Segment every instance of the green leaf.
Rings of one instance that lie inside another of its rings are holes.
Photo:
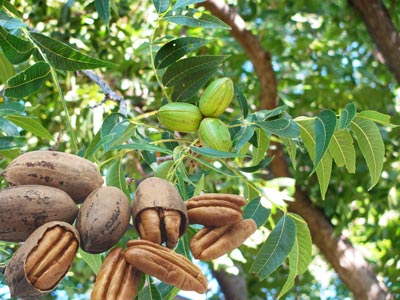
[[[127,185],[125,176],[123,170],[123,166],[122,161],[121,159],[117,159],[107,170],[106,175],[106,185],[108,186],[112,186],[116,187],[124,192],[128,199],[130,198],[130,194]]]
[[[4,54],[7,58],[12,64],[18,64],[27,60],[31,55],[35,46],[30,42],[17,37],[11,34],[6,30],[2,27],[0,27],[0,45],[3,50]]]
[[[288,258],[289,272],[286,277],[286,280],[277,298],[278,299],[279,299],[285,294],[294,286],[296,275],[298,261],[299,257],[298,248],[296,244],[297,243],[295,243],[290,252]]]
[[[254,114],[257,118],[257,120],[262,121],[275,117],[282,114],[286,111],[287,107],[286,105],[281,105],[283,106],[279,106],[271,110],[262,110],[258,111],[255,113]]]
[[[102,264],[102,259],[100,254],[91,254],[84,251],[80,248],[79,248],[78,252],[81,257],[82,255],[82,258],[88,265],[97,276]]]
[[[349,131],[345,129],[338,129],[334,134],[328,149],[336,164],[340,167],[345,166],[349,173],[355,173],[355,169],[356,157],[353,139]]]
[[[160,14],[164,12],[168,9],[170,4],[169,1],[170,0],[153,0],[153,3],[155,7],[158,14]]]
[[[175,5],[174,4],[173,10],[176,10],[178,8],[189,6],[189,5],[198,3],[203,2],[205,1],[203,0],[178,0]]]
[[[348,103],[342,111],[339,118],[339,129],[343,129],[348,127],[355,116],[356,112],[356,107],[354,103]]]
[[[262,226],[267,220],[269,217],[271,210],[264,207],[261,203],[261,197],[257,197],[249,202],[245,207],[243,213],[243,218],[246,219],[252,219],[256,222],[257,226],[258,227]]]
[[[255,124],[261,128],[266,131],[267,134],[274,134],[281,137],[294,138],[298,137],[300,133],[300,130],[298,125],[292,119],[288,119],[280,118],[281,119],[277,119],[269,121],[256,121]]]
[[[298,275],[302,274],[306,272],[311,261],[312,253],[312,239],[310,231],[308,225],[302,217],[298,215],[293,213],[289,213],[288,216],[295,221],[296,225],[296,239],[294,247],[298,249],[297,251],[298,255],[296,270],[296,274]]]
[[[271,232],[264,244],[261,247],[257,255],[250,268],[250,272],[258,274],[260,280],[264,279],[279,267],[284,261],[289,254],[294,244],[296,235],[296,224],[289,216],[285,214]]]
[[[47,63],[43,62],[38,62],[11,78],[7,82],[7,87],[5,90],[5,96],[16,98],[20,98],[28,96],[38,91],[50,73],[50,67]]]
[[[233,141],[234,148],[236,152],[239,152],[243,147],[253,136],[255,131],[255,127],[253,126],[241,126],[239,130],[234,134]]]
[[[195,95],[198,90],[206,83],[217,70],[220,64],[228,56],[210,56],[198,56],[181,59],[168,67],[162,78],[162,83],[168,87],[175,87],[171,97],[176,101],[182,101],[190,98]]]
[[[14,67],[8,60],[3,53],[3,52],[0,51],[0,84],[3,83],[4,83],[11,77],[15,75],[15,71]]]
[[[292,164],[293,167],[296,171],[297,163],[296,158],[297,150],[297,146],[295,142],[291,139],[287,138],[282,138],[282,142],[285,146]]]
[[[228,30],[232,29],[225,23],[216,17],[194,9],[189,9],[185,14],[177,13],[176,11],[172,11],[163,18],[171,22],[181,25],[191,27],[198,27],[214,29],[224,29]]]
[[[160,69],[165,68],[174,63],[179,59],[186,55],[187,53],[191,52],[204,45],[205,45],[211,41],[203,38],[191,37],[185,37],[181,38],[175,39],[167,43],[159,49],[154,59],[156,69]]]
[[[12,136],[19,136],[19,132],[18,128],[15,124],[8,120],[2,117],[0,117],[0,130],[7,134],[5,135]]]
[[[255,129],[257,140],[257,146],[253,148],[253,155],[252,159],[253,165],[257,165],[258,164],[264,159],[266,155],[266,151],[268,150],[270,144],[270,140],[266,133],[262,130],[258,128],[256,129]]]
[[[39,33],[33,32],[29,33],[32,38],[42,49],[45,53],[50,62],[54,65],[54,67],[60,70],[67,70],[74,71],[86,69],[91,69],[103,67],[111,67],[115,66],[114,64],[91,57],[81,53],[64,43],[63,43]]]
[[[370,110],[365,110],[367,111],[363,111],[357,114],[357,117],[362,118],[364,118],[383,125],[386,126],[390,126],[392,125],[390,121],[390,115],[384,114],[376,111]]]
[[[19,115],[7,115],[6,118],[13,123],[18,126],[38,137],[50,140],[53,140],[53,137],[47,129],[42,125],[38,119],[30,117]]]
[[[316,145],[314,134],[314,119],[305,117],[301,117],[296,119],[297,124],[300,126],[301,132],[300,136],[309,155],[313,163],[315,159],[315,149]],[[325,199],[325,195],[328,187],[331,175],[332,169],[332,158],[329,152],[325,152],[325,154],[322,158],[319,165],[317,166],[316,171],[317,176],[320,187],[320,192],[323,200]]]
[[[334,112],[330,110],[324,110],[318,114],[314,123],[315,145],[315,152],[314,167],[312,171],[313,173],[315,170],[328,148],[330,142],[334,133],[336,125],[336,116]]]
[[[190,146],[190,149],[194,152],[204,156],[218,158],[228,158],[243,157],[245,156],[240,154],[229,152],[221,151],[210,148],[202,147],[198,147]]]
[[[149,282],[149,285],[145,286],[143,289],[142,288],[138,294],[138,300],[162,300],[160,293],[155,285],[151,282]]]
[[[3,4],[3,0],[0,0],[0,10],[2,8]]]
[[[256,165],[255,165],[248,167],[242,167],[238,169],[241,171],[247,173],[253,173],[264,168],[268,165],[270,164],[270,163],[273,159],[273,157],[269,157],[262,160]]]
[[[158,292],[159,291],[162,298],[160,299],[175,299],[176,295],[178,294],[180,290],[178,288],[168,284],[161,282],[157,285]]]
[[[367,164],[369,170],[371,181],[370,185],[369,190],[373,188],[378,182],[381,176],[383,166],[384,156],[384,144],[378,128],[374,121],[369,119],[356,116],[351,123],[351,127],[355,135],[362,154]]]
[[[0,150],[0,155],[1,155],[11,160],[15,159],[17,157],[21,154],[21,150],[19,149],[9,149],[5,150]]]
[[[108,0],[95,0],[94,2],[97,13],[98,11],[99,16],[106,25],[107,27],[109,26],[110,16],[110,1]]]
[[[19,19],[10,17],[2,10],[0,12],[0,26],[5,28],[9,30],[16,30],[20,28],[26,28],[26,24]],[[8,4],[8,0],[7,2],[4,4]]]
[[[25,107],[22,103],[18,102],[10,102],[8,103],[0,104],[0,116],[6,116],[12,114],[21,114],[24,112],[25,108]]]
[[[109,151],[116,150],[124,150],[122,149],[131,150],[136,150],[151,151],[163,153],[168,154],[172,154],[172,151],[166,148],[160,147],[155,145],[149,144],[129,143],[131,144],[127,144],[115,146],[108,149]]]
[[[227,56],[209,55],[204,55],[202,56],[198,56],[182,59],[173,64],[167,69],[162,78],[162,81],[165,86],[170,87],[175,86],[179,83],[185,79],[189,79],[193,76],[208,70],[210,68],[214,67],[219,64],[227,58]]]
[[[20,148],[24,146],[26,141],[24,137],[20,137],[4,136],[0,136],[0,149],[1,151],[8,150],[16,148]]]
[[[246,99],[244,95],[236,85],[234,85],[234,94],[236,97],[238,101],[242,112],[243,118],[246,118],[248,115],[248,104]]]

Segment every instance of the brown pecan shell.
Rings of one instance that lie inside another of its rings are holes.
[[[191,240],[189,245],[192,253],[195,258],[206,261],[212,260],[221,256],[233,250],[242,244],[248,237],[254,233],[257,227],[255,221],[252,219],[245,219],[236,223],[220,227],[205,227],[195,234]]]
[[[139,282],[141,277],[141,272],[136,269],[126,261],[123,249],[119,247],[111,250],[103,262],[98,274],[96,280],[91,296],[91,300],[131,300],[137,294]]]
[[[135,267],[141,271],[151,276],[153,276],[164,282],[175,286],[182,290],[186,290],[195,291],[199,293],[204,293],[207,289],[207,281],[201,270],[188,259],[182,255],[178,254],[170,249],[146,240],[132,240],[127,243],[127,249],[125,253],[126,260]]]
[[[159,244],[166,243],[168,248],[173,248],[176,244],[180,236],[184,234],[188,225],[188,219],[186,207],[178,191],[174,185],[163,179],[154,177],[150,177],[142,181],[139,185],[135,193],[132,209],[132,213],[135,227],[142,239],[146,239]]]
[[[11,292],[11,297],[37,297],[42,296],[55,289],[67,272],[74,258],[79,246],[79,235],[76,229],[68,223],[56,221],[52,221],[41,226],[32,233],[25,242],[14,254],[6,268],[6,280]]]
[[[227,194],[210,193],[196,196],[189,199],[186,204],[190,224],[202,224],[208,227],[223,226],[235,223],[241,220],[243,212],[242,213],[241,207],[247,203],[245,199],[239,195]]]

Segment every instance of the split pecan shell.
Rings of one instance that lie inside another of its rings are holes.
[[[255,221],[252,219],[245,219],[236,223],[220,227],[205,227],[195,234],[191,240],[189,245],[192,253],[195,258],[206,261],[213,260],[233,250],[239,246],[250,236],[254,233],[257,227]]]
[[[189,199],[186,204],[190,224],[202,224],[208,227],[223,226],[235,223],[242,219],[242,213],[241,206],[244,206],[248,202],[241,196],[232,194],[214,193],[209,193],[196,196]]]
[[[146,240],[132,240],[127,243],[127,249],[125,253],[126,260],[136,268],[144,273],[155,277],[168,284],[173,285],[182,290],[195,291],[199,293],[204,293],[207,289],[207,281],[201,270],[188,259],[182,255],[178,254],[170,249]]]
[[[139,282],[142,273],[136,269],[126,261],[123,249],[119,247],[111,250],[103,262],[98,274],[96,280],[91,296],[91,300],[131,300],[137,294]]]
[[[144,180],[140,183],[135,193],[132,209],[134,224],[141,238],[159,244],[166,243],[168,248],[172,248],[177,244],[179,237],[184,234],[188,225],[188,220],[186,207],[177,189],[169,182],[160,178],[152,177]]]
[[[25,242],[15,253],[6,268],[6,280],[11,292],[11,297],[35,297],[42,296],[55,289],[67,272],[75,256],[79,246],[79,235],[76,229],[68,223],[56,221],[52,221],[41,226],[32,233]]]

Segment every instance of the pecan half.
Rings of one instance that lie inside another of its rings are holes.
[[[67,272],[74,258],[79,246],[79,233],[73,226],[67,223],[58,221],[54,221],[46,223],[35,230],[18,249],[13,256],[7,266],[6,271],[6,280],[11,292],[11,296],[25,298],[42,296],[54,290]]]
[[[221,256],[231,251],[241,245],[248,237],[254,233],[257,227],[255,221],[252,219],[245,219],[236,223],[220,227],[205,227],[194,235],[190,242],[190,248],[192,253],[195,258],[206,261],[212,260]]]
[[[177,244],[179,237],[183,235],[188,225],[188,220],[186,207],[177,189],[169,182],[161,178],[151,177],[142,181],[136,190],[132,208],[132,213],[135,226],[141,238],[159,244],[166,243],[168,248],[172,248]]]
[[[126,260],[136,268],[145,273],[151,276],[153,276],[166,283],[177,287],[182,290],[186,290],[195,291],[199,293],[204,293],[207,289],[207,281],[201,270],[188,259],[182,255],[178,254],[170,249],[146,240],[132,240],[127,243],[127,249],[125,253]]]
[[[103,262],[98,274],[96,280],[91,296],[91,300],[130,300],[137,294],[139,282],[141,277],[141,272],[136,269],[126,261],[123,249],[119,247],[111,250]]]
[[[206,226],[223,226],[235,223],[241,220],[243,212],[242,213],[241,207],[247,203],[245,199],[238,195],[229,194],[207,193],[209,194],[204,194],[193,197],[186,202],[186,205],[190,224],[202,224]]]

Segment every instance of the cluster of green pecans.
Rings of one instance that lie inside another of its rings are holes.
[[[224,77],[212,81],[206,88],[200,98],[198,106],[189,103],[177,102],[169,103],[161,107],[157,114],[160,123],[170,130],[188,133],[197,131],[202,146],[221,151],[229,151],[232,146],[229,130],[224,122],[218,118],[229,106],[234,96],[234,87],[231,78]]]

